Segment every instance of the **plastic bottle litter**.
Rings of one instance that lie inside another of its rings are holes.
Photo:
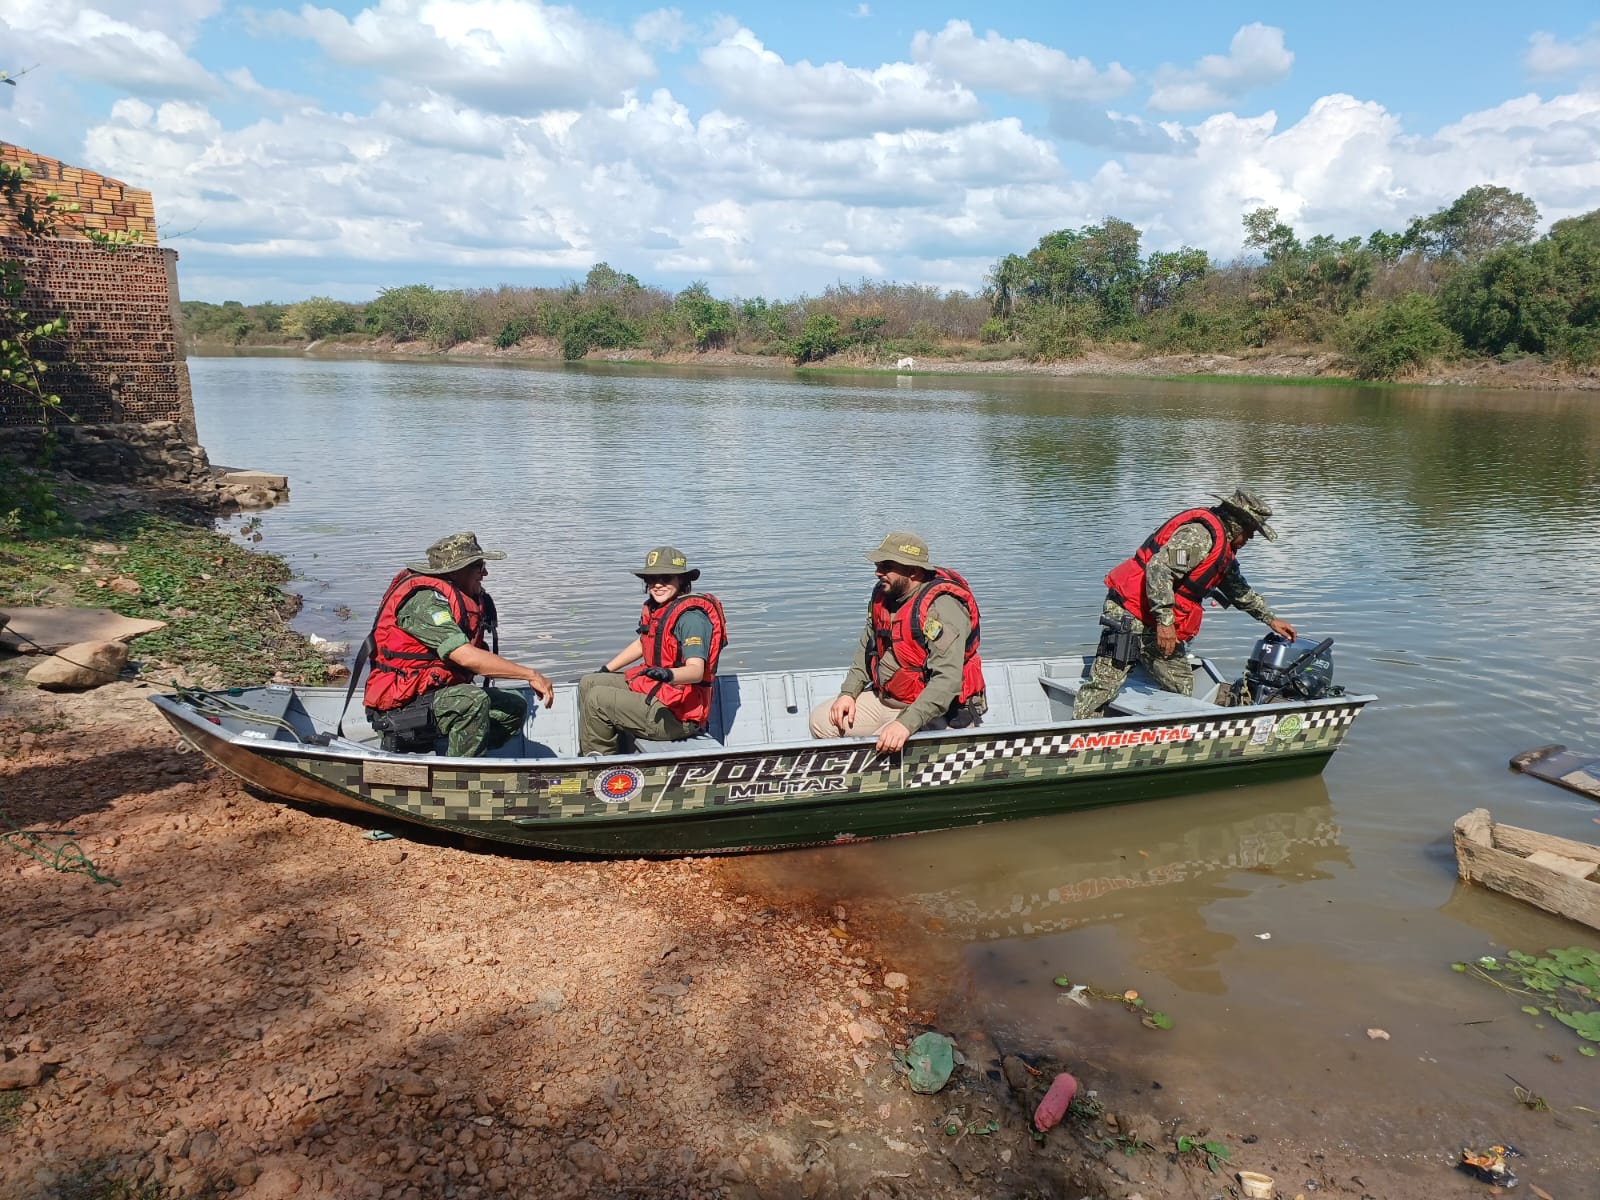
[[[1042,1133],[1057,1125],[1065,1115],[1076,1093],[1078,1085],[1076,1080],[1070,1073],[1062,1072],[1055,1077],[1045,1095],[1037,1107],[1033,1119],[1034,1128]]]

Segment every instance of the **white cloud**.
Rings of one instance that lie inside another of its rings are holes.
[[[1038,98],[1106,99],[1122,94],[1133,84],[1133,76],[1115,61],[1101,71],[1087,58],[1072,58],[1060,50],[1025,39],[1007,39],[990,30],[979,40],[969,21],[951,20],[935,35],[920,30],[913,38],[912,52],[914,60],[934,66],[943,77],[960,82],[970,88]]]
[[[264,31],[309,38],[337,63],[387,74],[396,89],[429,88],[505,114],[531,114],[547,108],[607,101],[655,75],[654,62],[639,44],[616,29],[589,20],[572,8],[544,4],[536,0],[380,0],[351,19],[336,10],[305,5],[297,15],[278,10],[258,19],[257,26]]]
[[[818,136],[840,136],[921,128],[941,129],[972,121],[982,114],[976,97],[960,84],[936,77],[926,65],[891,62],[870,70],[834,62],[815,66],[805,60],[791,65],[766,47],[751,31],[742,27],[701,52],[700,59],[705,76],[720,95],[724,109],[737,114],[759,118],[781,128]]]
[[[1241,27],[1234,35],[1227,55],[1206,55],[1192,69],[1167,65],[1157,70],[1154,89],[1148,103],[1152,110],[1167,112],[1213,109],[1220,107],[1253,88],[1278,82],[1287,77],[1295,55],[1284,47],[1283,30],[1257,22]]]
[[[1187,153],[1195,149],[1194,135],[1177,122],[1152,123],[1136,116],[1117,113],[1087,102],[1065,101],[1052,106],[1049,123],[1052,131],[1062,138],[1117,152],[1165,154]]]
[[[191,0],[188,4],[152,13],[131,4],[100,3],[92,5],[75,1],[14,0],[0,8],[0,41],[17,68],[39,63],[39,74],[68,74],[80,79],[150,97],[205,96],[219,93],[220,86],[210,73],[187,53],[197,22],[215,8],[211,0]],[[133,10],[128,20],[115,14],[118,7]]]
[[[660,45],[674,53],[685,43],[694,39],[695,35],[694,27],[686,21],[681,11],[674,8],[654,10],[639,17],[634,23],[632,30],[634,38],[643,45]]]
[[[1600,24],[1596,24],[1586,35],[1567,43],[1546,32],[1536,32],[1530,36],[1530,44],[1524,56],[1524,63],[1530,73],[1538,77],[1559,77],[1600,73]]]

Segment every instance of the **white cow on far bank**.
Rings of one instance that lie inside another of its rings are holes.
[[[909,356],[900,358],[896,364],[896,370],[912,370],[915,366],[915,362],[914,358]]]

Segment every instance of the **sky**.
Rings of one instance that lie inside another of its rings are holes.
[[[1241,254],[1243,213],[1270,205],[1303,237],[1401,229],[1482,182],[1524,192],[1549,222],[1600,208],[1600,10],[1593,4],[1346,0],[1342,5],[1044,2],[935,5],[868,1],[656,7],[613,0],[565,6],[528,0],[339,0],[282,7],[220,0],[0,0],[0,108],[0,138],[152,191],[162,243],[176,250],[183,299],[287,302],[317,295],[362,302],[388,286],[549,286],[580,279],[599,261],[670,291],[704,280],[718,296],[784,299],[867,278],[978,292],[997,258],[1027,251],[1046,233],[1118,217],[1141,229],[1144,252],[1198,246],[1223,263]]]

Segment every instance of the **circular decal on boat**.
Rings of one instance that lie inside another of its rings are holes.
[[[593,787],[594,793],[601,800],[614,803],[626,802],[639,793],[643,784],[643,776],[638,770],[628,767],[619,767],[605,772],[596,781]]]
[[[1291,714],[1279,720],[1273,731],[1273,736],[1279,740],[1287,741],[1300,732],[1304,724],[1303,719],[1299,714]]]

